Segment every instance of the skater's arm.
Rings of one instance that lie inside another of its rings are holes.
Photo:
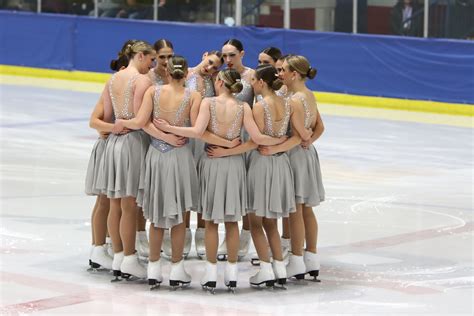
[[[317,118],[316,123],[313,129],[313,133],[311,137],[308,141],[302,141],[301,146],[306,149],[318,139],[323,134],[325,127],[324,129],[324,124],[323,122],[320,114],[318,110],[317,114]]]
[[[110,123],[105,120],[104,107],[104,103],[107,96],[107,85],[106,85],[93,111],[90,118],[89,125],[91,128],[95,129],[100,133],[109,133],[112,131],[114,124]]]
[[[258,150],[259,150],[260,154],[265,155],[271,155],[276,154],[282,152],[286,152],[297,146],[301,144],[301,138],[296,131],[293,131],[293,135],[288,139],[284,142],[280,144],[272,146],[259,146]]]
[[[292,127],[297,131],[300,136],[302,140],[309,140],[313,134],[313,130],[311,129],[306,129],[304,126],[304,108],[302,103],[300,99],[294,98],[290,99],[290,105],[292,110],[291,121]]]
[[[143,100],[142,104],[139,108],[138,112],[134,118],[129,120],[116,120],[115,126],[116,125],[120,126],[120,124],[127,128],[136,130],[141,129],[149,122],[152,113],[153,105],[153,99],[154,91],[153,87],[149,87],[144,96],[143,95]]]
[[[225,139],[207,131],[207,127],[209,123],[210,117],[210,108],[209,110],[210,103],[209,99],[204,99],[198,107],[198,112],[197,116],[193,121],[193,114],[191,114],[191,120],[194,125],[193,127],[184,127],[172,126],[164,120],[154,120],[155,125],[161,129],[167,132],[186,137],[196,138],[200,138],[205,142],[211,144],[225,147],[229,148],[237,146],[240,142],[238,140],[234,141],[229,141]]]
[[[166,133],[156,128],[156,127],[151,121],[147,123],[143,129],[146,133],[153,137],[157,139],[159,139],[175,147],[181,147],[185,145],[186,143],[186,138],[184,137]]]
[[[256,144],[251,140],[248,141],[240,145],[233,148],[226,148],[215,146],[208,146],[207,151],[208,157],[213,158],[217,158],[236,155],[242,154],[257,148],[259,146]]]
[[[204,142],[209,144],[227,148],[233,148],[239,145],[240,143],[240,138],[237,138],[231,141],[228,140],[212,133],[207,130],[203,133],[203,134],[201,138]]]

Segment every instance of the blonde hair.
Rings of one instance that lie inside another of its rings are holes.
[[[241,82],[241,76],[235,69],[229,68],[226,69],[222,70],[218,73],[218,78],[224,82],[224,86],[228,89],[233,93],[237,93],[241,92],[243,88],[243,84]]]
[[[154,52],[154,49],[148,42],[140,40],[136,40],[126,45],[124,49],[124,55],[126,55],[130,60],[137,54],[141,52],[145,55],[146,55],[150,54]]]
[[[298,55],[292,55],[285,59],[286,60],[289,66],[289,70],[298,72],[301,76],[302,78],[306,78],[312,79],[316,76],[317,72],[317,68],[312,68],[309,62],[304,56]]]
[[[188,69],[188,65],[186,60],[183,56],[175,55],[168,60],[167,67],[168,72],[173,79],[179,80],[184,78],[186,73]]]

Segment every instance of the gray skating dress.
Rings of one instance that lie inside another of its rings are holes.
[[[136,202],[143,208],[144,217],[152,222],[155,227],[170,228],[183,222],[184,212],[191,209],[196,211],[199,197],[197,173],[189,144],[176,148],[161,140],[152,137],[148,152],[145,159],[144,166],[141,171],[139,195]],[[173,126],[185,126],[189,119],[190,105],[190,90],[186,88],[183,100],[176,111],[169,111],[160,107],[159,98],[161,86],[155,85],[155,93],[153,99],[154,106],[153,117],[167,120]]]
[[[202,98],[215,96],[215,92],[214,87],[211,76],[200,76],[197,72],[193,70],[188,77],[186,81],[186,86],[192,91],[196,91],[200,93]],[[195,162],[197,163],[199,159],[204,152],[205,143],[200,139],[196,139],[192,138],[189,140]]]
[[[140,170],[148,148],[150,139],[147,134],[140,130],[130,132],[124,135],[119,135],[111,134],[107,139],[104,153],[100,165],[100,170],[97,182],[97,188],[104,194],[111,198],[137,197],[140,174]],[[133,101],[134,84],[138,74],[130,79],[124,92],[123,99],[113,93],[113,85],[116,74],[114,74],[109,83],[109,93],[113,108],[115,118],[127,120],[134,118],[133,107]]]
[[[200,184],[200,203],[199,212],[201,212],[204,220],[216,223],[231,222],[239,221],[245,215],[247,202],[246,177],[246,170],[244,156],[243,154],[219,158],[210,158],[206,155],[202,155],[198,165]],[[229,140],[239,137],[241,128],[243,121],[243,104],[240,102],[240,107],[236,113],[234,119],[230,122],[220,122],[216,116],[216,110],[217,102],[216,98],[212,98],[210,106],[210,122],[208,128],[212,133]]]
[[[313,207],[319,205],[325,198],[325,191],[323,185],[318,154],[314,145],[311,145],[308,150],[304,149],[300,146],[297,146],[288,152],[294,176],[295,192],[295,199],[297,204],[303,204],[306,206]],[[305,98],[300,98],[304,108],[305,115],[304,124],[305,128],[310,128],[312,120],[314,119],[314,114],[311,114],[308,103]]]
[[[280,153],[270,156],[261,155],[256,149],[249,156],[249,165],[247,178],[248,202],[248,213],[254,213],[259,217],[273,218],[288,217],[290,213],[295,211],[295,198],[292,168],[287,153]],[[264,110],[264,127],[263,134],[274,137],[280,137],[285,135],[287,131],[290,119],[290,106],[288,100],[285,101],[285,112],[284,117],[278,121],[273,120],[269,107],[265,100],[261,100]]]
[[[248,103],[251,108],[253,107],[254,99],[254,92],[252,87],[250,83],[244,77],[244,76],[247,72],[251,70],[251,69],[247,67],[241,75],[242,79],[241,80],[243,87],[242,91],[239,93],[234,95],[236,99]],[[250,137],[245,129],[242,129],[241,138],[242,143],[247,141]]]
[[[106,139],[98,138],[93,147],[89,161],[87,170],[86,174],[85,187],[85,193],[88,195],[100,195],[101,191],[97,188],[97,184],[98,176],[100,169],[100,162],[103,156],[106,144]]]

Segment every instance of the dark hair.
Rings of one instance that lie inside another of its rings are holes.
[[[224,65],[224,59],[221,51],[214,50],[209,52],[208,51],[208,55],[216,55],[219,59],[222,65],[223,63]]]
[[[167,68],[168,72],[173,79],[178,80],[183,79],[188,69],[188,64],[186,60],[183,56],[175,55],[168,60]]]
[[[239,40],[235,39],[230,39],[223,43],[223,47],[225,45],[231,45],[235,47],[239,52],[242,52],[244,50],[243,45]]]
[[[158,53],[159,50],[163,48],[168,47],[172,49],[174,49],[173,45],[169,40],[165,39],[160,39],[156,41],[153,46],[156,52]]]
[[[128,57],[124,55],[120,55],[117,59],[112,60],[110,63],[110,69],[116,72],[120,70],[123,67],[127,67],[129,63],[129,59]]]
[[[282,55],[279,59],[278,57],[278,60],[283,61],[289,57],[293,56],[293,54],[284,54],[286,55]]]
[[[308,60],[303,56],[299,55],[293,55],[289,57],[286,60],[289,66],[290,71],[294,71],[298,72],[301,76],[302,78],[306,78],[312,79],[316,76],[317,72],[316,68],[311,67]]]
[[[279,60],[281,58],[282,54],[280,49],[275,47],[269,47],[265,49],[260,53],[263,53],[271,57],[273,60],[275,62]]]
[[[262,80],[267,84],[270,89],[275,90],[275,91],[280,89],[283,85],[283,81],[282,80],[278,78],[278,74],[276,69],[274,66],[267,64],[263,64],[258,66],[255,70],[255,74],[257,79]]]
[[[127,40],[124,44],[121,49],[118,53],[118,57],[110,62],[110,66],[111,70],[118,71],[123,67],[127,67],[129,63],[130,59],[129,58],[125,53],[125,52],[129,46],[134,44],[138,40]]]
[[[228,89],[233,93],[237,93],[241,92],[243,88],[243,84],[241,82],[241,77],[239,73],[235,69],[229,68],[225,68],[227,69],[222,70],[218,73],[218,77],[224,82],[224,86]]]

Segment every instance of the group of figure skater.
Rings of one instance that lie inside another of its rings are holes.
[[[102,268],[112,270],[116,280],[127,278],[147,279],[151,288],[157,288],[164,279],[162,272],[163,257],[171,261],[171,269],[168,278],[172,288],[189,285],[192,277],[185,270],[184,261],[190,252],[192,241],[190,218],[192,211],[197,212],[197,227],[194,232],[196,255],[206,261],[200,284],[213,293],[217,285],[217,259],[225,260],[224,284],[232,291],[238,286],[238,261],[247,255],[252,239],[258,256],[251,259],[261,267],[250,279],[251,286],[284,286],[288,278],[303,279],[308,274],[317,280],[321,264],[317,252],[318,225],[313,208],[325,200],[318,155],[313,143],[323,134],[324,127],[313,92],[306,87],[306,81],[315,77],[316,70],[303,55],[283,55],[277,47],[266,48],[258,55],[258,66],[254,69],[243,65],[244,46],[237,38],[226,41],[220,50],[204,52],[200,63],[190,69],[185,58],[176,54],[170,41],[161,38],[153,46],[142,40],[128,40],[110,66],[115,72],[107,82],[91,116],[90,127],[96,129],[100,136],[93,147],[86,176],[86,193],[97,197],[92,216],[92,245],[89,262],[91,269]],[[219,245],[218,224],[225,225],[225,240]],[[278,228],[278,219],[283,219],[281,238]],[[149,222],[149,236],[145,233]]]

